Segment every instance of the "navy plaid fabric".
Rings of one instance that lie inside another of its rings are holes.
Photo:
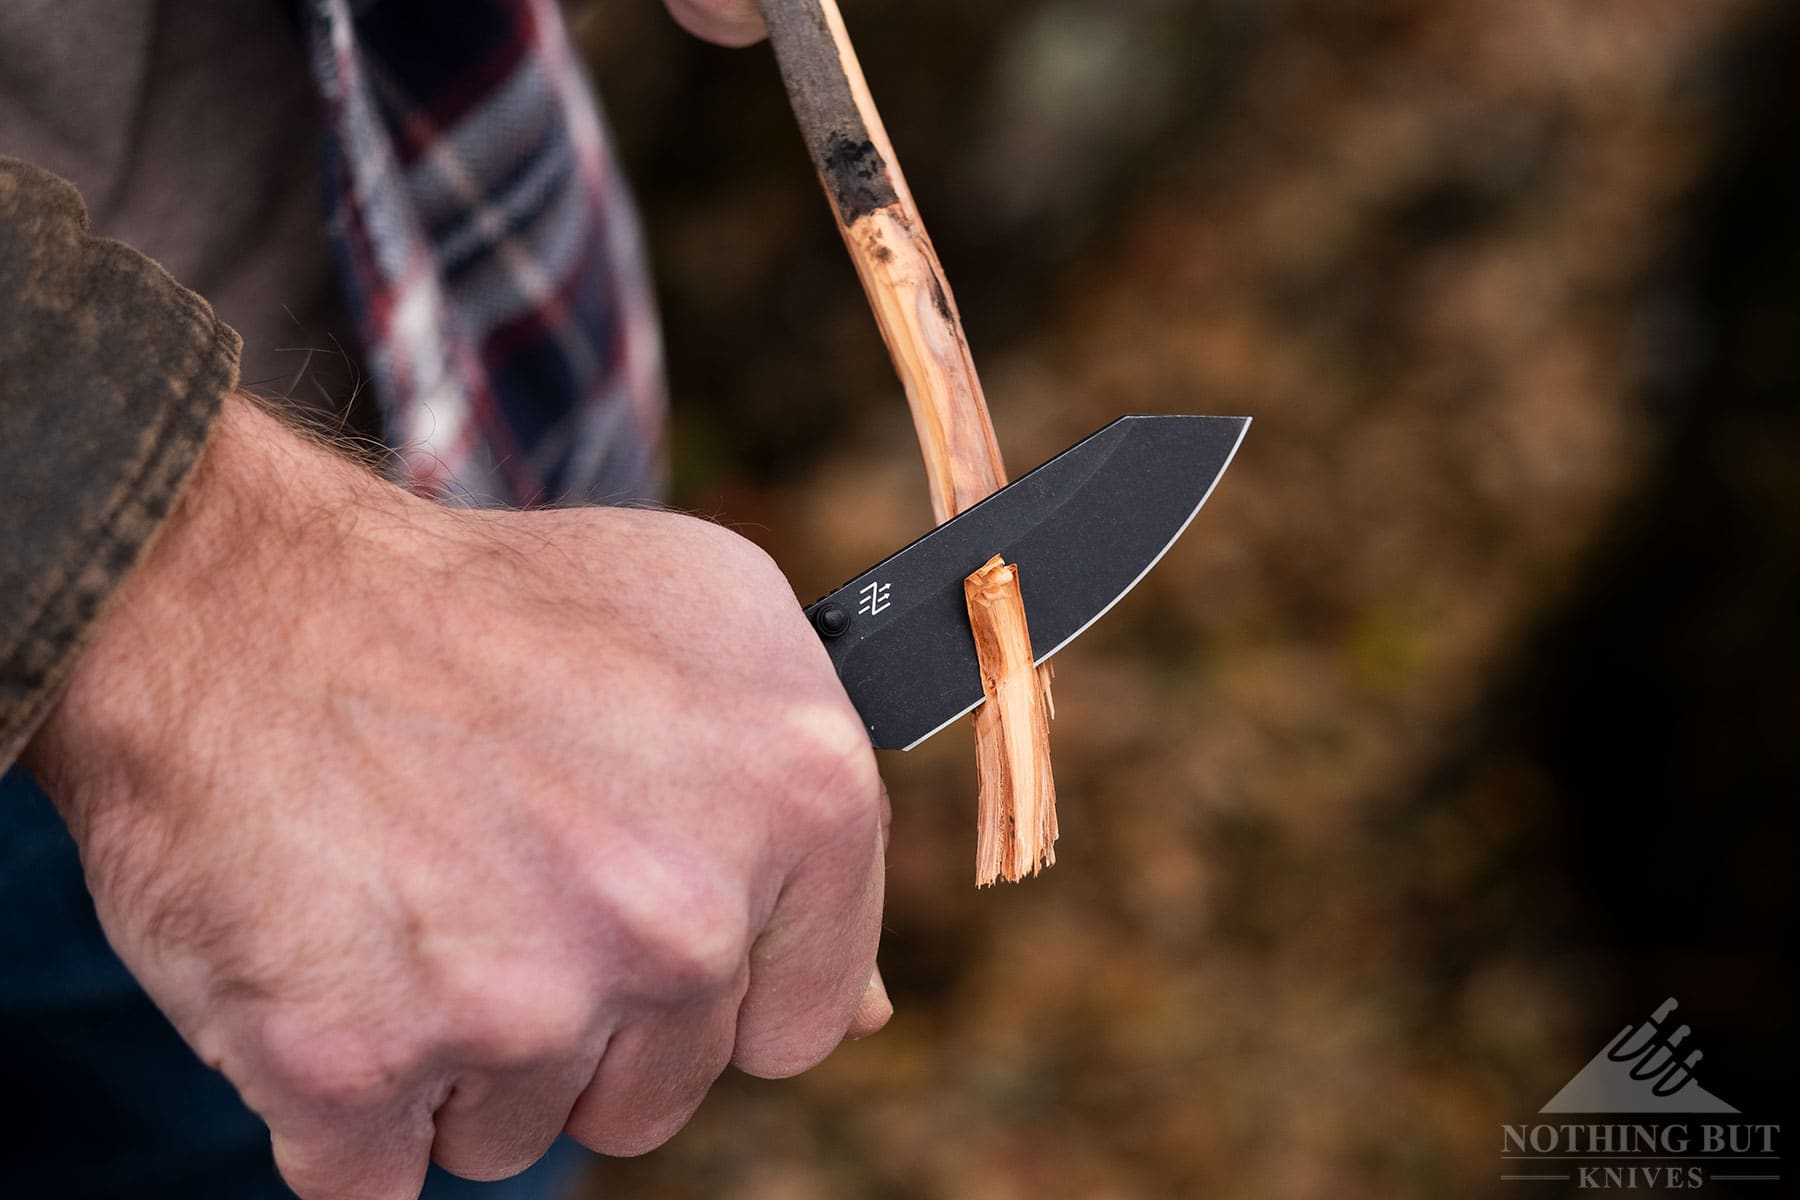
[[[665,409],[660,343],[636,219],[586,80],[554,0],[301,0],[297,6],[326,121],[323,170],[328,227],[402,480],[421,491],[473,503],[528,504],[655,497],[663,486]]]

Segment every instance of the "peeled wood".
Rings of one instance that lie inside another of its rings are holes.
[[[976,885],[1018,880],[1053,863],[1058,830],[1048,744],[1048,705],[1039,671],[1033,666],[1030,638],[1016,567],[996,556],[965,579],[965,593],[987,701],[975,711],[979,797]]]
[[[795,115],[905,391],[924,460],[934,515],[940,524],[1004,486],[1007,475],[951,289],[922,222],[870,94],[835,0],[758,0]],[[976,711],[975,723],[983,845],[998,835],[988,818],[1005,810],[1004,795],[1038,794],[1051,778],[1047,740],[1049,664],[1036,687],[1018,689],[1006,709],[988,702]]]

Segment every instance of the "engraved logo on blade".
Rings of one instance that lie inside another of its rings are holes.
[[[861,588],[859,594],[861,598],[858,613],[877,616],[889,606],[890,585],[871,582]]]

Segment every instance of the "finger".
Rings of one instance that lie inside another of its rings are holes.
[[[341,1111],[328,1115],[313,1114],[293,1122],[271,1123],[271,1143],[277,1171],[300,1200],[417,1200],[428,1170],[432,1130],[429,1104],[421,1100],[403,1111]]]
[[[878,966],[872,974],[854,1012],[845,1036],[846,1040],[857,1040],[870,1036],[884,1028],[893,1015],[894,1010]],[[883,781],[880,797],[880,827],[884,861],[891,839],[891,804],[887,789]]]
[[[844,1039],[874,973],[884,888],[883,837],[878,828],[867,828],[857,854],[816,852],[803,862],[786,886],[767,927],[752,948],[750,986],[739,1014],[734,1064],[749,1074],[775,1079],[800,1073],[819,1062]]]
[[[593,1054],[550,1066],[527,1069],[477,1071],[461,1076],[437,1114],[432,1159],[446,1170],[469,1180],[496,1180],[518,1174],[541,1158],[560,1133],[570,1111],[594,1073],[600,1055],[597,1047]]]
[[[869,1036],[883,1028],[891,1018],[894,1010],[885,988],[880,972],[878,968],[869,981],[855,1010],[845,1036],[846,1040],[856,1040]]]
[[[661,1145],[688,1122],[731,1059],[735,1036],[737,1007],[748,975],[725,996],[652,1015],[619,1032],[608,1046],[591,1083],[568,1114],[567,1132],[585,1147],[618,1157],[645,1153]]]
[[[766,36],[766,29],[754,0],[668,0],[668,7],[675,20],[687,31],[705,40],[729,47],[741,47],[753,44]]]

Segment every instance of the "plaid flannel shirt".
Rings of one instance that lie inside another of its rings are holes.
[[[328,229],[402,481],[422,491],[474,503],[526,504],[654,498],[663,486],[665,405],[660,343],[636,217],[555,0],[298,0],[297,10],[325,117],[323,172]]]

